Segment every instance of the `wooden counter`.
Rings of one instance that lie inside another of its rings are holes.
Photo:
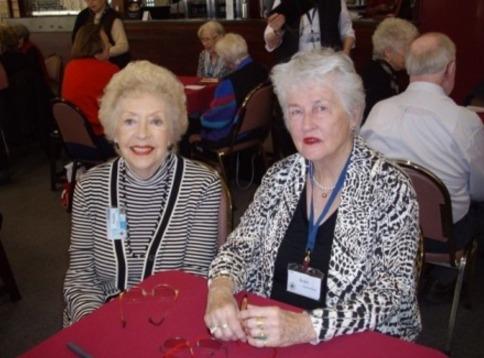
[[[144,22],[140,21],[124,21],[133,59],[146,59],[166,67],[179,75],[192,75],[196,72],[198,57],[202,47],[197,35],[198,28],[205,20],[164,20]],[[264,49],[263,33],[267,22],[261,19],[245,20],[221,21],[227,32],[235,32],[241,34],[248,43],[250,53],[255,60],[264,64],[269,68],[275,63],[273,55]],[[67,62],[71,44],[70,33],[66,27],[60,31],[32,31],[31,39],[40,47],[44,54],[59,53]],[[376,25],[374,21],[363,21],[359,20],[354,23],[357,39],[355,48],[352,52],[352,57],[355,61],[357,70],[361,70],[364,65],[371,57],[371,36]]]

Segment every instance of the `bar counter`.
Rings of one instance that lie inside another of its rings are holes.
[[[177,20],[156,20],[146,21],[124,20],[126,30],[133,59],[146,59],[166,67],[180,75],[195,75],[199,53],[203,48],[197,36],[198,27],[208,19],[179,19]],[[12,24],[20,22],[25,24],[32,31],[31,38],[40,48],[45,56],[54,53],[60,54],[66,62],[69,58],[71,42],[71,31],[75,20],[75,16],[58,16],[15,19],[9,19],[8,22]],[[261,62],[270,68],[275,62],[274,56],[266,51],[264,47],[263,34],[266,23],[265,19],[248,19],[246,20],[220,20],[227,32],[235,32],[241,34],[248,41],[249,51],[255,60]],[[354,21],[354,26],[356,33],[356,46],[351,53],[359,72],[371,57],[371,36],[378,22],[363,19]]]

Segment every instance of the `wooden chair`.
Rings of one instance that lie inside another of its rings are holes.
[[[0,295],[5,293],[9,294],[11,301],[14,302],[20,300],[21,298],[16,282],[4,249],[0,238],[0,277],[3,283],[0,287]],[[0,212],[0,233],[1,233],[3,218],[2,214]]]
[[[449,318],[448,335],[445,350],[450,353],[459,301],[464,278],[470,279],[470,272],[469,268],[471,260],[474,258],[477,246],[474,239],[463,249],[457,250],[452,228],[453,223],[452,216],[452,205],[450,196],[446,187],[442,181],[428,170],[419,165],[409,161],[397,160],[396,162],[407,174],[410,178],[416,191],[419,207],[420,225],[424,239],[430,239],[439,241],[447,245],[448,249],[447,253],[442,253],[424,252],[424,263],[428,265],[434,265],[452,269],[457,271],[457,278],[455,283],[453,299]]]
[[[192,149],[191,153],[192,157],[200,160],[209,162],[217,168],[226,182],[228,182],[228,176],[225,167],[224,159],[247,149],[256,149],[262,160],[265,168],[266,163],[263,145],[271,127],[273,115],[273,100],[274,96],[273,92],[272,85],[264,83],[259,85],[248,94],[237,114],[238,121],[234,126],[230,135],[230,142],[228,145],[214,148],[201,140],[200,136],[196,135],[191,137]],[[254,136],[249,134],[251,133],[258,133]],[[243,138],[244,134],[247,134],[247,138]]]
[[[59,55],[54,53],[45,58],[45,64],[47,72],[49,79],[49,85],[52,91],[55,96],[60,96],[61,90],[62,79],[63,69],[63,58]]]
[[[70,184],[68,192],[69,198],[67,211],[70,212],[72,207],[72,199],[75,183],[77,171],[82,166],[89,167],[103,162],[108,159],[99,149],[96,144],[95,136],[89,123],[79,108],[78,108],[71,103],[65,100],[57,98],[52,101],[52,113],[59,129],[59,133],[65,150],[69,158],[73,164],[71,174],[68,180]],[[52,163],[51,166],[51,176],[56,174],[52,172]]]

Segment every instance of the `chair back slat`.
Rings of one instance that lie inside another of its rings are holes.
[[[52,112],[60,133],[66,151],[68,155],[72,160],[87,161],[101,161],[107,159],[104,154],[100,152],[94,140],[95,136],[90,125],[85,117],[79,109],[69,102],[62,99],[54,99],[52,106]]]
[[[243,104],[239,113],[241,123],[238,131],[240,136],[241,133],[252,131],[259,128],[264,129],[268,127],[272,119],[273,109],[273,92],[272,85],[261,84],[248,94]]]
[[[53,114],[54,116],[64,141],[68,143],[75,143],[93,148],[97,147],[96,146],[85,127],[85,120],[82,114],[72,106],[65,102],[58,102],[53,105]]]
[[[441,180],[428,170],[414,163],[407,161],[397,161],[397,163],[407,174],[410,178],[416,191],[419,208],[420,225],[425,238],[445,242],[452,242],[449,246],[453,247],[451,198],[445,185]]]

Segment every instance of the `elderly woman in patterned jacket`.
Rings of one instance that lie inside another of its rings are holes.
[[[201,275],[207,275],[209,266],[217,250],[219,204],[221,196],[221,182],[217,173],[201,165],[176,155],[172,150],[187,128],[186,100],[183,86],[170,71],[145,61],[131,63],[123,70],[114,75],[105,90],[100,109],[100,119],[108,139],[113,140],[120,157],[91,169],[77,184],[74,195],[70,249],[70,263],[64,283],[64,295],[66,303],[64,326],[68,325],[86,316],[109,299],[158,271],[178,269]]]
[[[243,340],[254,346],[286,346],[300,343],[325,341],[340,335],[372,330],[410,340],[416,337],[421,327],[416,295],[416,257],[419,237],[418,207],[414,190],[409,180],[397,167],[369,148],[357,134],[365,103],[362,83],[348,56],[327,49],[297,54],[287,63],[273,67],[272,78],[276,93],[283,109],[286,125],[299,152],[274,165],[265,175],[253,201],[213,261],[209,273],[209,286],[205,322],[214,337],[224,340]],[[239,311],[233,294],[242,290],[285,302],[304,309],[300,314],[275,307],[248,306],[246,310]]]

